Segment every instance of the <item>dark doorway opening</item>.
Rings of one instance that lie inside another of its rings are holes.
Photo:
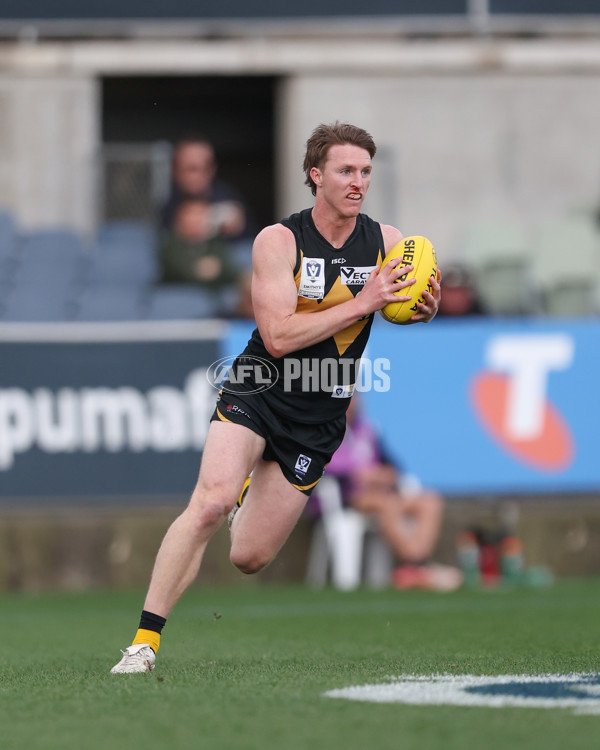
[[[105,77],[102,82],[102,142],[106,153],[124,155],[116,158],[127,159],[127,144],[132,145],[129,154],[132,160],[139,145],[138,154],[148,153],[153,144],[172,145],[180,138],[195,134],[203,135],[214,144],[219,166],[219,177],[236,187],[247,200],[259,228],[278,219],[274,214],[274,107],[276,78],[265,76],[137,76],[133,77]],[[157,195],[155,186],[147,189],[149,194],[134,210],[143,215]],[[122,198],[113,196],[113,207],[105,210],[105,219],[124,205]],[[118,173],[114,168],[104,170],[105,192],[107,179],[120,182],[110,176]],[[145,178],[132,180],[134,192]],[[152,165],[147,165],[146,172],[152,174]],[[121,184],[127,182],[121,177]]]

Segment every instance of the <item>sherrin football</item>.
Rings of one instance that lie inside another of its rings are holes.
[[[393,259],[401,257],[404,265],[413,265],[413,270],[407,274],[403,275],[400,280],[416,277],[416,283],[408,287],[404,287],[395,294],[403,296],[409,295],[413,298],[409,301],[394,303],[388,303],[380,312],[385,319],[394,324],[405,324],[409,322],[411,317],[419,312],[417,303],[425,301],[422,295],[423,290],[431,291],[430,276],[437,278],[437,260],[435,250],[430,240],[422,236],[410,236],[404,238],[391,249],[383,261],[382,268]]]

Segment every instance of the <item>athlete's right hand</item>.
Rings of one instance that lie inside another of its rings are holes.
[[[407,289],[415,283],[416,278],[400,279],[414,269],[412,265],[402,265],[402,257],[391,261],[384,267],[379,266],[373,270],[363,288],[356,298],[364,309],[366,315],[381,309],[390,302],[403,302],[408,301],[412,298],[410,294],[397,294],[399,290]]]

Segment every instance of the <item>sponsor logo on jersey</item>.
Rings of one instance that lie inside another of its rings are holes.
[[[324,263],[323,259],[317,258],[305,258],[302,259],[302,271],[298,291],[298,295],[309,299],[322,299],[324,296],[325,284]]]
[[[294,470],[297,477],[301,479],[305,477],[311,463],[312,459],[304,454],[299,454],[295,466]]]
[[[337,264],[346,263],[347,261],[345,258],[341,257],[337,258],[333,258],[331,261],[332,264]]]
[[[341,284],[346,286],[355,285],[364,285],[372,272],[377,266],[358,266],[350,267],[342,266],[340,269],[340,276]]]

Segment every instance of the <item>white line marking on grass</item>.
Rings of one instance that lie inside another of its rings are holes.
[[[564,674],[483,676],[436,674],[430,676],[402,675],[391,678],[389,683],[360,685],[327,691],[323,697],[381,703],[397,703],[436,706],[446,705],[472,707],[509,708],[571,709],[575,714],[600,715],[600,673],[572,673]]]

